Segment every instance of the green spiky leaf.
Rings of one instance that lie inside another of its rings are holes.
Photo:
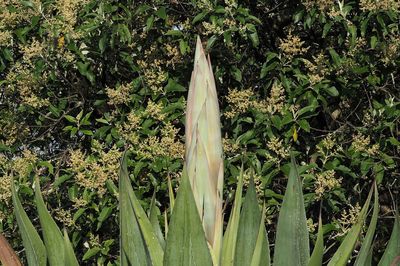
[[[239,175],[233,206],[223,240],[221,259],[221,266],[234,266],[234,259],[236,247],[238,228],[239,227],[240,211],[242,203],[243,176],[243,165]]]
[[[379,210],[378,193],[376,183],[374,183],[374,199],[373,212],[371,220],[365,237],[355,263],[354,265],[357,266],[366,266],[371,265],[371,262],[368,262],[368,260],[371,256],[372,248],[372,243],[374,236],[377,223]]]
[[[39,235],[32,224],[23,208],[19,199],[13,183],[12,184],[12,196],[14,208],[14,212],[16,217],[17,222],[22,238],[28,263],[31,266],[42,266],[47,264],[47,258],[46,249]]]
[[[302,183],[297,168],[293,153],[291,159],[289,178],[281,209],[279,215],[277,229],[277,233],[275,245],[275,252],[273,261],[273,265],[279,266],[284,265],[292,265],[305,266],[308,264],[310,256],[309,245],[309,237],[305,212],[304,201],[302,190]]]
[[[366,218],[368,209],[372,195],[373,189],[371,189],[369,193],[368,197],[362,209],[359,214],[357,221],[351,228],[347,234],[343,241],[329,262],[328,266],[345,266],[353,251],[356,243],[362,230],[362,228]]]
[[[395,220],[391,236],[388,243],[385,251],[380,261],[379,262],[378,266],[394,265],[398,265],[396,264],[392,264],[397,258],[400,254],[400,220],[398,211],[396,210],[395,216]]]
[[[164,262],[165,266],[187,265],[188,266],[200,265],[205,266],[212,265],[212,260],[201,221],[197,209],[193,194],[189,182],[185,168],[183,172],[181,184],[177,196],[169,227],[166,243]]]
[[[59,228],[49,213],[44,202],[41,192],[40,187],[39,180],[37,177],[35,180],[35,199],[37,208],[44,241],[47,252],[48,260],[50,265],[58,265],[63,266],[65,261],[64,254],[64,239],[62,234]]]

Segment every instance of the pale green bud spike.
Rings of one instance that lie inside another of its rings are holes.
[[[216,88],[210,60],[211,59],[206,57],[200,38],[197,38],[194,67],[192,74],[188,95],[186,117],[186,152],[185,157],[189,178],[198,210],[201,217],[207,240],[212,250],[214,260],[218,262],[222,239],[222,204],[223,170],[222,147],[220,116]]]

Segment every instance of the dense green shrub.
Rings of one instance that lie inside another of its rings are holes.
[[[373,179],[379,183],[381,216],[391,216],[392,200],[389,191],[398,196],[400,90],[399,85],[400,46],[398,1],[247,1],[224,0],[159,1],[25,1],[9,0],[0,3],[0,201],[0,228],[18,251],[23,247],[15,229],[15,219],[12,214],[10,185],[14,175],[28,213],[34,215],[32,182],[35,175],[40,177],[46,200],[58,222],[69,229],[73,245],[82,251],[81,259],[86,252],[85,263],[114,263],[118,257],[117,176],[118,161],[125,147],[133,151],[129,164],[133,184],[145,208],[149,205],[152,194],[156,190],[162,214],[168,209],[167,179],[171,177],[174,188],[178,184],[183,158],[183,113],[192,66],[193,50],[196,35],[201,35],[212,58],[222,114],[226,175],[225,198],[233,198],[232,190],[243,156],[246,168],[254,168],[258,195],[268,203],[266,218],[270,231],[274,231],[277,211],[282,201],[288,167],[290,148],[298,151],[304,180],[307,213],[311,235],[317,223],[321,200],[323,217],[332,222],[324,227],[326,243],[337,245],[361,208],[354,204],[365,199]],[[379,228],[374,249],[380,254],[392,227],[383,223]]]

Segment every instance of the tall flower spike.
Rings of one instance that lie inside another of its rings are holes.
[[[223,177],[223,165],[220,114],[215,83],[209,56],[207,59],[199,37],[197,39],[194,65],[194,69],[192,73],[188,95],[186,115],[186,150],[185,159],[189,178],[198,210],[202,221],[207,240],[210,245],[214,260],[218,262],[222,239],[222,199]]]

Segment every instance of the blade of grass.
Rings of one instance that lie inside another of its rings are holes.
[[[188,265],[186,266],[196,265],[207,266],[212,264],[212,260],[203,228],[197,209],[194,197],[191,189],[186,171],[186,169],[183,170],[182,181],[177,196],[173,212],[169,226],[168,236],[167,234],[164,262],[164,266]]]
[[[242,202],[243,177],[243,165],[242,165],[238,179],[238,182],[236,190],[235,195],[233,206],[225,233],[223,240],[221,260],[221,266],[233,266],[234,260],[234,256],[236,248],[237,233],[238,231],[240,215],[240,210]]]
[[[39,235],[32,224],[23,208],[21,203],[19,199],[13,183],[12,184],[12,196],[14,208],[14,212],[16,217],[17,222],[22,238],[28,263],[28,265],[33,266],[42,266],[47,264],[47,258],[46,249]]]
[[[362,246],[355,262],[354,266],[367,266],[372,264],[368,263],[368,258],[370,254],[371,250],[372,242],[374,238],[375,231],[377,223],[379,210],[378,193],[377,186],[375,182],[374,185],[374,199],[373,212],[371,220],[365,237]]]
[[[309,237],[305,212],[304,201],[302,190],[302,183],[297,168],[294,156],[292,153],[291,158],[290,171],[287,186],[278,220],[277,231],[275,246],[275,252],[273,261],[273,265],[279,266],[284,265],[293,265],[304,266],[308,264],[310,256],[309,245]]]
[[[322,264],[324,251],[323,234],[322,221],[321,214],[320,212],[319,219],[318,228],[317,239],[311,256],[309,261],[308,266],[321,266]]]
[[[58,265],[63,266],[65,261],[64,254],[64,240],[61,232],[59,228],[49,213],[45,205],[41,192],[40,187],[39,180],[36,176],[35,181],[35,200],[40,222],[44,241],[47,252],[48,260],[50,265]]]
[[[372,196],[373,188],[371,188],[367,199],[362,209],[359,214],[358,220],[352,227],[339,247],[329,262],[328,266],[342,266],[347,265],[347,262],[351,255],[354,249],[356,243],[362,230],[362,228],[366,218],[368,209],[370,202]]]

